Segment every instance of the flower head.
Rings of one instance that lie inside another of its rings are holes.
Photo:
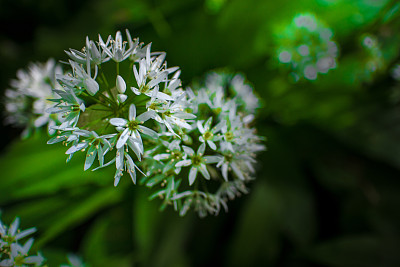
[[[56,64],[53,59],[49,59],[46,63],[30,63],[27,70],[19,70],[17,73],[17,79],[11,81],[11,88],[5,91],[5,100],[6,122],[19,127],[25,127],[23,134],[24,137],[28,136],[33,130],[47,125],[50,134],[54,133],[53,127],[59,122],[58,116],[49,114],[45,111],[54,103],[48,100],[56,97],[52,89],[61,89],[60,85],[56,82],[56,75],[62,74],[62,70],[60,66]]]

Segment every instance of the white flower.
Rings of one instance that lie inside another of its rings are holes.
[[[197,121],[197,126],[199,130],[202,135],[199,137],[199,141],[203,143],[207,143],[211,149],[216,150],[217,148],[215,142],[220,140],[221,136],[217,135],[217,134],[221,129],[224,125],[224,121],[222,121],[216,125],[216,126],[211,129],[210,129],[212,122],[212,117],[210,117],[205,123],[203,128],[202,121]]]
[[[100,35],[99,36],[99,43],[105,53],[116,62],[120,62],[130,57],[136,46],[135,45],[132,41],[128,30],[126,30],[127,35],[129,40],[128,42],[124,41],[123,41],[121,32],[119,30],[116,34],[115,39],[112,38],[111,35],[108,37],[106,44],[104,42]],[[127,42],[129,44],[129,48],[127,50],[126,46]]]
[[[189,119],[194,119],[196,116],[192,114],[185,112],[181,101],[185,98],[183,93],[178,99],[173,102],[169,102],[165,104],[160,101],[155,99],[155,96],[158,95],[158,91],[156,90],[153,95],[152,99],[148,102],[147,107],[149,110],[153,110],[157,112],[154,116],[154,119],[159,122],[164,124],[171,133],[175,134],[174,127],[189,129],[193,128],[184,120]]]
[[[193,184],[197,176],[198,171],[200,171],[204,178],[208,180],[210,179],[210,175],[207,170],[206,164],[209,164],[217,162],[219,158],[212,156],[204,156],[205,149],[205,145],[203,142],[199,147],[196,154],[192,148],[186,146],[182,146],[184,151],[187,159],[182,160],[175,164],[176,167],[184,167],[191,166],[189,173],[189,185]]]
[[[62,123],[56,129],[63,129],[76,126],[79,119],[80,113],[85,111],[85,106],[83,100],[79,99],[71,88],[66,87],[65,90],[54,90],[54,92],[60,96],[60,99],[53,99],[52,101],[58,103],[53,106],[47,109],[46,112],[53,114],[61,113],[62,117],[60,119]]]
[[[120,147],[122,148],[117,149],[116,158],[115,157],[116,167],[116,172],[114,178],[114,186],[117,186],[122,176],[124,171],[127,171],[131,178],[133,183],[136,184],[136,169],[140,172],[145,176],[145,175],[134,162],[130,155],[125,151],[123,147]]]
[[[139,151],[139,154],[143,154],[143,145],[141,137],[139,133],[140,132],[153,138],[159,138],[156,132],[140,124],[145,122],[154,116],[154,111],[148,111],[143,113],[136,118],[136,108],[134,104],[131,104],[129,110],[129,120],[121,118],[114,118],[110,119],[110,123],[115,126],[119,127],[122,131],[122,133],[117,141],[116,148],[119,149],[124,146],[129,139]]]
[[[44,111],[54,104],[47,99],[55,98],[52,90],[61,88],[59,84],[56,81],[56,76],[62,73],[61,67],[55,63],[54,59],[50,59],[45,63],[30,63],[27,71],[23,70],[19,70],[17,73],[17,79],[11,81],[12,89],[7,89],[5,93],[6,99],[5,107],[7,115],[6,122],[8,123],[26,127],[25,131],[29,131],[33,128],[39,128],[47,124],[49,126],[49,132],[51,135],[53,132],[50,127],[55,125],[57,122],[57,117],[50,115]]]

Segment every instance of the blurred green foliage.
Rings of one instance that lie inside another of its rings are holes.
[[[147,189],[132,185],[129,179],[122,179],[118,188],[113,188],[112,173],[106,170],[83,172],[82,160],[74,159],[66,166],[62,145],[46,145],[47,136],[41,132],[25,142],[18,139],[19,130],[2,125],[0,176],[0,207],[3,211],[2,220],[9,224],[16,215],[21,218],[22,228],[38,227],[35,244],[48,259],[49,267],[65,262],[66,253],[75,252],[93,266],[400,266],[400,193],[400,84],[391,77],[391,70],[400,60],[400,6],[397,1],[379,0],[301,0],[297,1],[227,0],[185,1],[105,0],[65,1],[2,0],[0,4],[0,89],[6,89],[17,69],[25,67],[29,61],[44,61],[51,57],[61,60],[67,60],[64,50],[83,47],[86,34],[95,40],[98,33],[104,36],[128,28],[145,43],[153,42],[153,49],[167,52],[169,64],[181,66],[184,85],[189,85],[211,69],[226,68],[245,73],[264,102],[257,124],[260,134],[268,137],[268,151],[259,156],[258,178],[250,185],[250,194],[231,202],[228,213],[202,219],[191,213],[182,219],[170,209],[159,213],[157,200],[149,201]],[[277,60],[275,51],[280,47],[274,35],[277,28],[290,23],[295,15],[304,12],[313,13],[330,28],[339,47],[338,67],[314,81],[293,82]],[[380,68],[374,72],[366,67],[371,55],[362,43],[366,35],[376,38],[380,51]]]

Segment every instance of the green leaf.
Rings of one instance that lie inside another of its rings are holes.
[[[48,227],[40,238],[35,245],[39,246],[39,247],[50,241],[56,237],[61,233],[77,225],[84,220],[90,217],[100,210],[106,207],[114,204],[120,200],[122,191],[117,189],[113,187],[107,187],[99,190],[83,199],[74,205],[63,210],[58,212],[53,219],[53,224]]]

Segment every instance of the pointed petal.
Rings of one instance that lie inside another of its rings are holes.
[[[175,167],[179,167],[190,166],[192,164],[192,160],[188,159],[190,160],[184,160],[180,161],[175,164]]]
[[[197,127],[202,135],[203,133],[204,135],[205,130],[202,124],[202,121],[197,121]]]
[[[199,155],[203,155],[205,151],[205,146],[206,148],[205,143],[202,143],[199,147],[197,151],[198,156]]]
[[[191,156],[195,154],[194,150],[191,148],[187,146],[182,146],[183,149],[185,153]]]
[[[131,104],[129,108],[129,120],[131,121],[135,119],[136,117],[136,108],[134,104]]]
[[[233,162],[232,161],[231,166],[235,174],[237,175],[239,179],[244,180],[245,180],[245,179],[242,172],[241,171],[237,165]]]
[[[88,149],[84,166],[84,169],[85,171],[91,167],[97,155],[97,148],[96,150],[95,146],[92,146]]]
[[[89,77],[90,78],[88,78],[84,80],[84,84],[86,88],[85,88],[88,93],[93,96],[99,91],[99,86],[97,82],[93,79]]]
[[[137,70],[136,65],[134,65],[133,70],[136,81],[139,87],[140,87],[141,83],[141,79]]]
[[[128,121],[126,119],[120,118],[113,118],[109,120],[110,124],[113,124],[111,125],[122,127],[126,125]]]
[[[208,139],[207,143],[210,147],[212,150],[216,150],[217,148],[215,143],[209,140]]]
[[[127,141],[128,146],[132,149],[140,162],[141,160],[141,155],[142,153],[137,140],[131,137],[129,137]]]
[[[121,135],[117,142],[116,147],[118,149],[119,149],[124,146],[124,145],[129,137],[129,130],[130,129],[126,128]]]
[[[224,181],[228,181],[228,163],[224,163],[222,166],[222,172],[223,178],[226,180]]]
[[[197,168],[193,167],[190,169],[189,176],[189,185],[192,185],[194,182],[196,178],[197,174]]]
[[[210,174],[209,174],[205,164],[200,164],[200,166],[198,168],[203,176],[204,176],[205,179],[210,180]]]
[[[148,120],[152,118],[154,118],[155,114],[155,111],[154,110],[151,110],[147,111],[139,115],[136,119],[138,121],[142,122],[142,123],[147,121]]]
[[[144,126],[141,126],[140,124],[139,128],[142,133],[151,137],[154,139],[158,139],[158,135],[157,132],[154,131]]]
[[[15,236],[19,226],[19,219],[17,216],[11,225],[8,230],[8,235],[11,236]]]
[[[127,171],[131,177],[132,180],[135,185],[136,183],[136,173],[135,168],[136,166],[133,161],[131,157],[127,154],[125,156],[127,160],[128,169]]]
[[[207,164],[211,164],[220,162],[223,157],[221,156],[204,156],[203,158]]]
[[[17,234],[15,238],[17,240],[21,239],[35,232],[36,232],[36,228],[32,227],[34,228],[30,228],[23,231]]]

